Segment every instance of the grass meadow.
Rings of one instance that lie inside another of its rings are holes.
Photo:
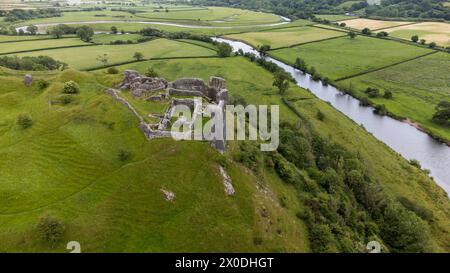
[[[426,39],[427,43],[434,42],[440,45],[445,47],[450,45],[450,23],[430,22],[424,22],[420,23],[396,27],[383,30],[388,32],[390,36],[410,40],[413,35],[419,36],[419,39]]]
[[[228,38],[245,41],[245,42],[254,46],[254,47],[265,44],[269,45],[273,48],[285,47],[294,45],[304,43],[335,37],[344,36],[345,33],[335,31],[312,27],[293,27],[291,28],[286,28],[268,31],[255,32],[251,32],[239,34],[224,36]]]
[[[33,52],[17,54],[17,56],[35,56],[44,55],[49,56],[57,60],[67,63],[70,67],[82,70],[90,69],[103,66],[97,59],[97,57],[107,53],[108,65],[132,61],[134,60],[133,56],[135,52],[141,52],[146,59],[151,58],[183,57],[194,56],[215,56],[216,52],[206,48],[190,44],[164,39],[158,39],[147,42],[138,44],[114,45],[101,45],[77,48],[76,53],[76,58],[74,58],[74,50],[70,48],[64,49],[45,50]]]
[[[386,99],[380,98],[370,99],[377,104],[385,104],[388,110],[396,115],[409,118],[413,121],[419,123],[434,134],[445,139],[450,139],[450,128],[446,128],[436,124],[431,119],[435,112],[435,108],[438,103],[443,100],[450,101],[450,67],[450,55],[442,52],[434,54],[378,71],[350,79],[337,83],[346,89],[350,88],[355,91],[355,95],[359,97],[365,96],[363,91],[368,87],[378,88],[382,94],[386,90],[393,92],[393,99]]]
[[[48,48],[53,48],[64,47],[84,45],[90,45],[84,42],[78,38],[62,38],[64,39],[40,40],[35,40],[19,42],[4,43],[0,43],[0,54],[7,54],[10,52],[15,52],[33,50],[44,50]]]
[[[347,27],[348,27],[361,30],[365,28],[368,28],[372,30],[382,29],[397,26],[411,23],[412,22],[400,21],[389,21],[377,20],[361,18],[356,18],[358,19],[354,19],[341,21],[338,23],[345,23]]]
[[[293,64],[297,57],[304,59],[309,67],[314,66],[320,74],[334,80],[394,64],[409,59],[426,54],[433,51],[428,49],[380,39],[358,36],[354,39],[345,37],[324,41],[297,46],[292,48],[270,51],[270,55],[285,62]]]

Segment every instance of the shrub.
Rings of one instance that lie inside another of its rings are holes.
[[[118,74],[119,72],[119,70],[118,69],[114,67],[110,67],[109,69],[108,67],[107,73],[110,74]]]
[[[370,101],[368,97],[363,97],[360,99],[360,103],[358,103],[362,106],[369,106],[371,105]]]
[[[120,150],[118,154],[118,159],[122,162],[128,161],[131,157],[132,156],[130,152],[125,150]]]
[[[67,94],[65,95],[60,96],[59,101],[61,104],[66,105],[72,103],[74,99],[72,95]]]
[[[325,117],[325,114],[319,110],[318,111],[316,115],[317,119],[321,121],[324,121]]]
[[[385,209],[383,225],[381,229],[381,236],[383,239],[390,247],[393,252],[426,252],[429,246],[429,229],[426,223],[422,220],[414,213],[408,210],[396,203],[392,203]]]
[[[411,159],[409,162],[411,165],[419,169],[421,169],[421,165],[419,161],[415,159]]]
[[[48,87],[49,86],[49,82],[43,79],[39,79],[37,83],[37,86],[39,90],[42,90]]]
[[[239,146],[240,150],[235,156],[234,154],[234,159],[242,163],[246,166],[254,171],[259,172],[259,168],[262,166],[263,158],[258,146],[255,144],[251,142],[245,141],[246,142],[241,142]]]
[[[379,96],[380,94],[379,90],[377,88],[373,88],[369,87],[365,90],[365,92],[370,98],[374,98]]]
[[[382,115],[387,115],[388,112],[384,104],[380,105],[376,105],[374,111],[375,114]]]
[[[311,247],[312,251],[316,253],[324,252],[328,252],[332,251],[334,242],[334,238],[330,228],[329,226],[322,224],[315,224],[309,229],[310,231],[310,236]]]
[[[431,42],[429,45],[428,44],[429,48],[434,48],[438,45],[434,42]]]
[[[25,129],[30,128],[33,124],[33,122],[30,116],[26,114],[20,114],[17,119],[17,123],[21,129]]]
[[[149,67],[146,72],[145,75],[148,77],[159,77],[158,73],[151,67]]]
[[[231,54],[233,50],[233,48],[227,43],[220,43],[217,45],[218,51],[218,55],[221,57],[229,57]]]
[[[64,82],[63,93],[68,94],[75,94],[79,93],[80,89],[78,84],[76,82],[72,81],[69,81],[65,83]]]
[[[64,225],[57,219],[49,216],[45,216],[40,219],[40,220],[38,224],[38,232],[40,237],[43,241],[52,245],[56,244],[57,243],[62,239],[65,229]]]
[[[383,93],[385,94],[382,96],[386,99],[392,99],[393,97],[393,95],[391,91],[387,90]]]

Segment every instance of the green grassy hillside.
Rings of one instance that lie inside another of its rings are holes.
[[[105,93],[104,89],[120,81],[121,75],[108,75],[103,70],[88,73],[71,70],[60,72],[33,72],[35,80],[45,78],[50,82],[50,87],[39,91],[36,83],[27,89],[22,82],[25,73],[1,69],[0,79],[5,87],[0,92],[0,197],[0,251],[44,251],[65,252],[65,242],[74,240],[79,241],[84,252],[172,252],[176,251],[279,252],[311,251],[312,238],[318,235],[308,233],[308,220],[302,216],[307,210],[305,203],[309,194],[304,187],[284,182],[274,170],[270,162],[261,162],[259,171],[251,170],[235,157],[241,150],[239,143],[231,142],[229,151],[223,157],[206,143],[165,140],[147,141],[137,127],[138,121],[126,108]],[[232,96],[240,95],[250,104],[280,104],[281,121],[313,127],[324,140],[340,144],[352,153],[358,153],[373,182],[380,184],[389,198],[407,197],[433,213],[433,219],[426,222],[431,230],[429,251],[448,251],[450,239],[448,233],[450,204],[444,192],[421,171],[411,165],[361,128],[328,105],[304,90],[293,86],[285,96],[294,106],[303,118],[286,106],[271,83],[273,79],[270,73],[241,57],[227,58],[205,58],[140,62],[117,67],[121,70],[132,68],[144,72],[150,66],[168,80],[184,77],[199,77],[205,79],[213,75],[224,77]],[[41,218],[47,214],[58,219],[66,226],[62,240],[52,246],[40,240],[37,226]],[[80,92],[70,104],[48,103],[60,99],[63,83],[74,79],[80,86]],[[221,163],[225,166],[233,181],[237,194],[231,198],[225,195],[218,168]],[[20,114],[28,114],[34,122],[30,128],[22,129],[15,123]],[[338,231],[339,226],[333,227],[334,237],[341,238],[353,233],[349,228],[351,224],[338,223],[346,228]],[[176,195],[174,202],[165,202],[160,188],[172,190]],[[339,241],[335,246],[321,251],[342,251],[344,241]],[[349,207],[353,196],[344,187],[345,204]],[[315,118],[319,109],[327,117],[322,121]],[[332,198],[331,193],[320,192],[319,198]],[[348,211],[363,213],[357,204]],[[306,169],[300,169],[301,175],[308,176]],[[124,150],[129,155],[125,158],[119,156]],[[358,238],[363,247],[367,238]],[[304,178],[311,183],[314,178]]]

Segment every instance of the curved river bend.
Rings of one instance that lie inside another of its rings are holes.
[[[290,74],[294,77],[299,87],[310,90],[316,96],[322,100],[328,102],[335,108],[350,118],[357,123],[363,125],[365,129],[408,160],[413,159],[419,160],[423,168],[429,169],[436,182],[450,195],[450,147],[435,140],[426,134],[405,123],[386,116],[380,116],[373,113],[373,108],[360,106],[358,100],[340,91],[336,88],[330,85],[325,87],[321,82],[312,80],[310,75],[301,73],[291,66],[269,57],[265,58],[273,62]],[[241,49],[245,52],[253,53],[258,55],[258,52],[250,46],[244,43],[221,38],[214,38],[216,41],[225,42],[231,45],[235,51]]]

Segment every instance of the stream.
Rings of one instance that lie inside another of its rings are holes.
[[[363,125],[365,129],[378,139],[386,144],[392,149],[408,160],[415,159],[419,161],[422,167],[431,171],[430,175],[434,178],[438,185],[442,187],[450,195],[450,147],[434,139],[425,133],[420,131],[407,123],[396,120],[387,116],[381,116],[373,113],[373,107],[361,107],[358,100],[330,85],[325,86],[319,81],[313,81],[309,74],[304,74],[291,66],[270,57],[266,57],[267,61],[271,61],[290,74],[294,77],[299,87],[310,90],[315,96],[324,101],[328,102],[336,109],[357,123]],[[214,40],[221,42],[225,42],[231,45],[235,51],[241,49],[245,52],[253,53],[259,55],[255,49],[245,43],[221,38],[214,38]]]

